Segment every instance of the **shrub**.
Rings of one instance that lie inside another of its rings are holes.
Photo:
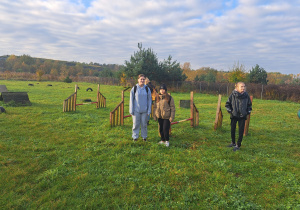
[[[68,78],[70,77],[68,75],[64,80],[64,82],[68,83],[72,83],[72,79]]]

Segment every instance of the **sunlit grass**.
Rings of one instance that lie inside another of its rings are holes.
[[[122,87],[101,85],[100,90],[107,99],[107,108],[96,109],[96,104],[79,106],[75,113],[62,113],[62,101],[74,92],[74,83],[51,82],[52,86],[47,86],[48,82],[2,81],[0,85],[6,85],[9,91],[26,91],[33,106],[12,107],[0,102],[0,106],[4,106],[8,113],[0,113],[0,209],[47,209],[51,208],[72,209],[167,209],[171,208],[180,209],[290,209],[299,208],[299,167],[300,122],[297,116],[299,104],[295,103],[254,99],[249,134],[243,141],[241,150],[236,152],[226,146],[230,141],[230,120],[224,108],[226,96],[222,97],[222,109],[224,113],[223,127],[217,131],[213,131],[213,127],[218,97],[213,95],[195,94],[194,101],[199,111],[199,127],[190,128],[189,122],[173,125],[169,148],[156,144],[159,140],[156,121],[151,120],[148,129],[148,142],[132,142],[131,138],[132,118],[126,118],[124,127],[109,128],[109,113],[121,100]],[[89,98],[96,101],[97,84],[79,83],[78,100]],[[172,93],[176,107],[176,120],[189,118],[189,109],[179,108],[179,100],[189,99],[190,93]],[[128,114],[129,91],[125,95],[125,114]],[[86,92],[87,87],[93,88],[93,92]],[[32,82],[34,86],[27,85]]]

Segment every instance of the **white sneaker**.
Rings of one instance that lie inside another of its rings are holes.
[[[165,144],[165,142],[163,141],[161,141],[157,144]]]
[[[165,143],[166,147],[169,147],[169,141],[166,141]]]

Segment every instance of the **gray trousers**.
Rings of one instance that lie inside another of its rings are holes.
[[[148,138],[147,137],[147,119],[148,121],[147,115],[148,117],[147,113],[138,113],[134,112],[134,115],[132,115],[133,124],[132,133],[132,138],[134,139],[138,139],[139,135],[139,132],[141,126],[141,137],[144,139]]]

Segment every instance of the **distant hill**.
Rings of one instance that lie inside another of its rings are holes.
[[[90,69],[94,70],[101,71],[105,69],[109,69],[114,72],[121,70],[119,69],[124,65],[112,64],[102,64],[90,62],[88,65],[88,63],[84,63],[73,61],[66,61],[43,58],[40,58],[32,57],[28,55],[23,55],[21,56],[15,56],[18,60],[20,59],[23,63],[25,60],[25,64],[30,65],[31,65],[37,62],[38,60],[38,63],[45,63],[46,61],[56,63],[60,66],[63,65],[70,67],[75,66],[79,64],[85,69]],[[5,66],[4,67],[6,60],[12,55],[4,55],[0,56],[0,67],[4,68]],[[30,60],[29,63],[26,63],[26,60]]]
[[[32,57],[28,55],[23,55],[19,56],[13,55],[2,55],[0,58],[0,71],[22,72],[35,73],[39,72],[39,75],[47,74],[47,75],[67,77],[68,76],[85,76],[116,77],[119,71],[123,66],[116,64],[102,64],[90,62],[91,63],[84,63],[73,61],[66,61]]]

